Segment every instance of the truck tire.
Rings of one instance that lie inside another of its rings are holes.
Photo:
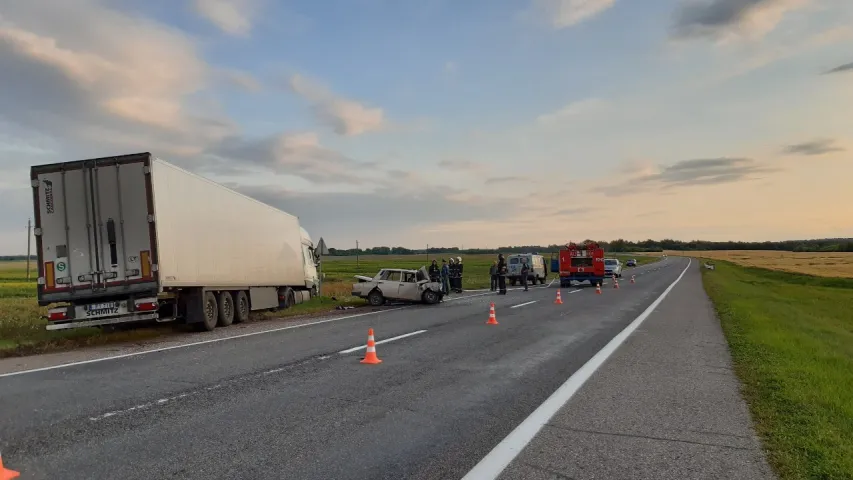
[[[440,302],[441,296],[436,292],[432,290],[426,290],[422,295],[422,299],[424,303],[432,305]]]
[[[283,308],[288,309],[293,307],[296,303],[295,298],[295,294],[292,288],[286,287],[282,290],[283,304]]]
[[[250,309],[248,297],[245,291],[238,291],[234,296],[234,323],[240,323],[248,321]]]
[[[233,322],[235,314],[235,310],[234,301],[231,293],[227,291],[223,291],[217,295],[218,313],[217,326],[222,327],[230,326]]]
[[[198,329],[202,331],[213,331],[217,325],[218,311],[218,307],[215,295],[211,292],[205,292],[203,296],[202,310],[201,312],[202,321],[196,324]]]
[[[385,300],[383,294],[378,290],[373,290],[368,294],[367,299],[370,305],[375,306],[380,306],[384,304]]]

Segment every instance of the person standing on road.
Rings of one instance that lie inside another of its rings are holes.
[[[462,257],[457,257],[456,262],[457,270],[456,293],[463,293],[462,283],[463,269]]]
[[[442,258],[442,265],[440,273],[441,278],[442,290],[445,295],[449,295],[450,293],[449,277],[450,273],[449,267],[446,260]]]
[[[493,261],[492,265],[490,267],[490,291],[497,291],[498,278],[497,261]]]
[[[437,264],[436,260],[433,259],[428,271],[429,277],[431,282],[438,282],[440,277],[440,270]]]
[[[498,277],[499,295],[507,295],[506,283],[506,279],[507,267],[506,261],[503,255],[499,253],[498,258],[497,270],[498,272]]]
[[[522,286],[524,287],[524,291],[528,291],[528,277],[530,270],[529,266],[527,262],[527,258],[522,258],[522,263],[520,272],[521,274]]]

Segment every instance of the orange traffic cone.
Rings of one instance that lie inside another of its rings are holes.
[[[561,293],[560,289],[558,289],[556,295],[555,304],[563,304],[563,302],[561,298]]]
[[[635,277],[633,274],[631,277],[630,283],[634,284],[635,282]]]
[[[2,454],[0,454],[0,480],[10,480],[19,477],[20,473],[16,471],[4,468],[2,460]]]
[[[486,323],[490,325],[498,325],[498,323],[496,319],[495,311],[494,302],[491,302],[490,307],[490,311],[488,320]]]
[[[360,363],[367,364],[378,364],[382,362],[377,356],[374,338],[374,333],[371,327],[368,332],[368,337],[366,351],[366,355]]]
[[[596,294],[602,294],[601,285],[601,283],[597,283],[596,286]]]
[[[619,287],[618,280],[614,277],[613,281],[614,289],[618,289]]]

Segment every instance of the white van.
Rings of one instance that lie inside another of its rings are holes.
[[[522,259],[525,257],[529,268],[528,277],[528,282],[533,285],[537,285],[537,280],[541,285],[546,281],[547,275],[547,269],[543,255],[533,254],[512,254],[507,257],[507,278],[512,286],[521,283],[521,275]]]

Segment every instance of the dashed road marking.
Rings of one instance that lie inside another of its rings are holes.
[[[529,301],[524,303],[515,305],[510,307],[511,308],[517,308],[532,304],[537,302],[537,300],[532,300],[534,301]]]
[[[405,338],[420,334],[425,332],[428,330],[420,330],[412,332],[390,338],[375,342],[376,345],[382,344]],[[366,348],[366,345],[359,346],[337,352],[340,354],[345,354],[350,353],[361,350]]]

